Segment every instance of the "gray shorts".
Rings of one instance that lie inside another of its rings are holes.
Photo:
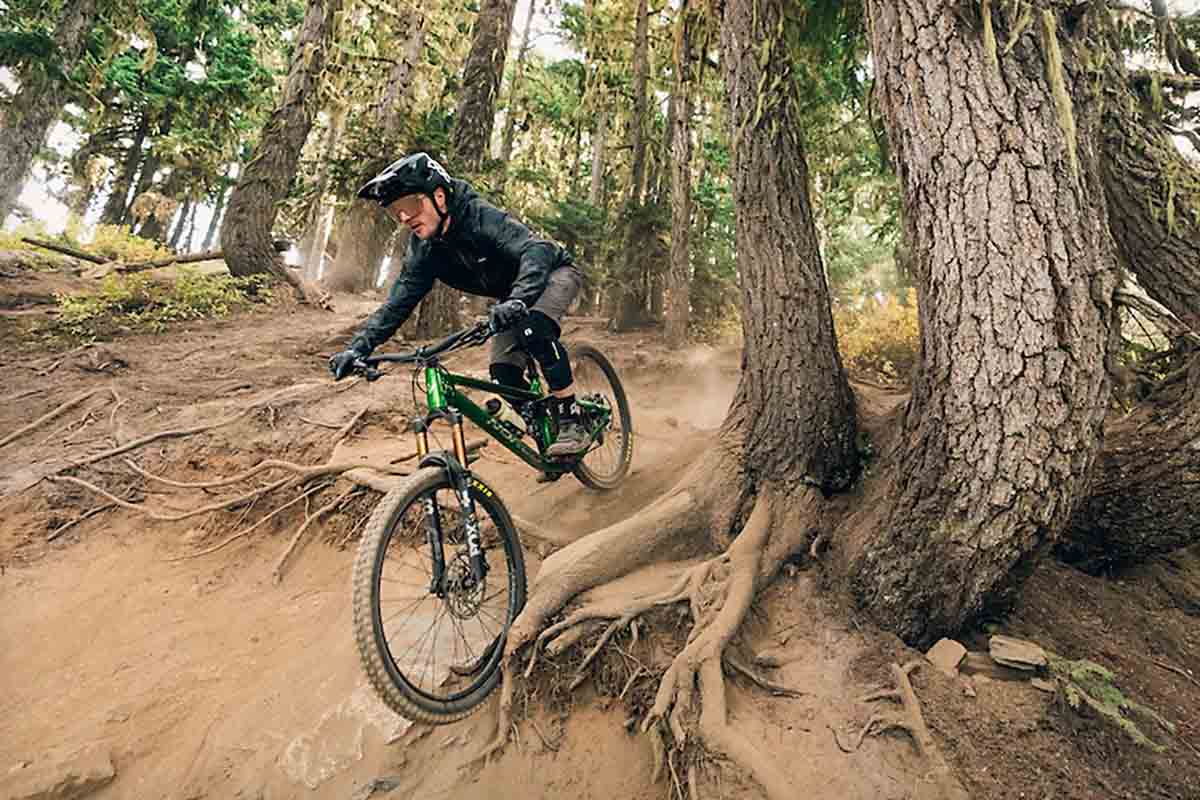
[[[574,264],[555,269],[549,276],[546,288],[530,309],[539,311],[559,324],[582,287],[582,273]],[[527,357],[523,350],[519,349],[515,331],[510,329],[500,333],[491,339],[490,363],[507,363],[524,368]]]

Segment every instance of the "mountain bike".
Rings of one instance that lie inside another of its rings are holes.
[[[440,362],[451,353],[483,344],[495,333],[485,322],[410,353],[372,356],[355,362],[355,372],[373,381],[382,375],[381,364],[413,364],[414,406],[422,380],[427,411],[413,420],[419,468],[383,498],[369,519],[353,569],[353,623],[360,657],[373,688],[391,709],[412,720],[442,725],[468,716],[497,687],[507,631],[523,607],[527,591],[522,551],[515,525],[499,494],[469,468],[476,455],[465,445],[464,416],[541,474],[541,480],[556,480],[569,473],[591,489],[608,490],[620,485],[632,460],[633,433],[627,396],[611,363],[596,348],[581,344],[570,348],[580,420],[592,438],[586,453],[561,460],[544,455],[558,433],[535,363],[527,358],[528,390],[450,372]],[[434,422],[448,424],[450,448],[431,449]],[[477,389],[498,396],[479,407],[464,391]],[[509,402],[523,425],[501,418],[501,402]]]

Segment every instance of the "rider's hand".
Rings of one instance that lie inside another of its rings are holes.
[[[504,331],[518,322],[526,315],[527,309],[523,301],[516,299],[510,299],[493,305],[490,311],[489,320],[491,327],[494,332]]]
[[[347,349],[330,357],[329,362],[329,368],[334,377],[335,381],[340,380],[349,374],[352,370],[355,361],[363,357],[362,353],[354,349]]]

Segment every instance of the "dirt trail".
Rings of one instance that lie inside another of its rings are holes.
[[[337,316],[304,310],[281,315],[257,314],[157,337],[133,337],[70,354],[33,359],[9,390],[26,398],[0,407],[0,431],[14,431],[70,396],[95,388],[94,397],[2,451],[1,503],[10,520],[0,541],[0,602],[6,610],[0,622],[0,796],[5,796],[4,780],[96,745],[110,754],[118,778],[96,797],[296,796],[345,797],[407,724],[383,708],[364,685],[349,625],[349,573],[353,550],[329,546],[326,535],[302,552],[280,587],[271,582],[271,570],[290,528],[267,529],[209,557],[176,560],[234,530],[229,520],[151,521],[118,508],[77,524],[53,545],[40,544],[46,533],[103,501],[75,489],[48,497],[30,486],[63,465],[155,431],[189,428],[232,416],[265,396],[322,396],[307,408],[265,406],[227,425],[189,438],[161,440],[132,455],[146,467],[190,481],[229,475],[267,455],[319,462],[331,433],[295,419],[340,424],[364,408],[378,411],[339,451],[339,459],[392,440],[404,417],[395,411],[408,397],[407,375],[337,392],[325,377],[321,355],[333,351],[371,304],[344,300]],[[560,544],[635,511],[664,489],[705,443],[728,403],[737,362],[728,355],[698,348],[674,365],[691,386],[661,383],[661,353],[651,358],[634,340],[613,356],[626,372],[638,435],[635,465],[624,490],[607,495],[592,493],[571,479],[539,486],[526,466],[504,452],[487,451],[476,467],[501,493],[514,513],[562,532]],[[152,487],[137,499],[164,510],[189,507],[181,493]],[[102,475],[130,475],[114,457],[96,465]],[[531,574],[548,543],[527,541]],[[482,372],[484,353],[473,353],[455,365]],[[568,332],[594,339],[588,326],[567,325]],[[338,530],[349,521],[333,519],[321,528]]]
[[[234,418],[226,425],[197,435],[159,440],[129,453],[139,467],[181,481],[212,480],[274,456],[309,464],[329,459],[339,427],[365,410],[367,416],[337,448],[338,458],[357,458],[387,446],[404,453],[408,379],[400,374],[346,389],[327,380],[322,357],[339,347],[373,301],[341,298],[337,315],[311,310],[260,312],[155,336],[132,336],[69,354],[34,353],[10,363],[0,410],[0,439],[88,389],[96,393],[0,452],[0,794],[19,798],[39,771],[62,774],[81,750],[110,759],[116,777],[90,795],[99,798],[591,797],[617,800],[689,791],[686,775],[653,784],[651,744],[626,730],[627,709],[589,682],[566,696],[535,684],[512,746],[485,768],[467,764],[493,732],[494,702],[470,720],[443,728],[410,726],[383,708],[365,686],[351,636],[349,578],[354,536],[377,494],[320,521],[278,586],[271,579],[279,555],[304,516],[303,503],[217,553],[182,560],[247,525],[243,507],[173,522],[154,521],[119,507],[77,523],[47,545],[46,536],[104,502],[83,488],[36,482],[42,475],[144,435]],[[1200,553],[1148,565],[1114,584],[1052,565],[1039,573],[1010,623],[1016,633],[1052,643],[1064,656],[1100,658],[1128,678],[1139,699],[1181,725],[1162,756],[1135,747],[1098,721],[1064,724],[1062,707],[1027,683],[971,685],[924,668],[913,676],[935,736],[974,797],[1160,797],[1193,800],[1200,781],[1200,683],[1153,665],[1153,659],[1200,674]],[[879,708],[858,699],[885,681],[888,665],[918,655],[858,622],[814,572],[787,571],[756,603],[744,633],[747,650],[774,652],[783,662],[770,679],[804,694],[778,698],[736,676],[730,682],[730,711],[736,725],[773,754],[814,797],[907,799],[917,792],[926,769],[904,736],[867,737],[853,756],[841,750]],[[589,492],[572,479],[537,485],[530,470],[496,447],[487,449],[476,466],[516,514],[549,530],[551,541],[525,538],[530,577],[549,550],[636,512],[671,485],[709,441],[737,384],[738,354],[701,347],[669,353],[645,336],[613,337],[584,322],[567,322],[567,340],[592,340],[613,357],[629,389],[637,435],[634,470],[623,488],[609,495]],[[114,457],[83,472],[115,493],[168,513],[211,504],[217,495],[149,484]],[[702,797],[758,797],[759,788],[726,766],[706,762],[693,776]],[[861,407],[878,420],[903,397],[859,386]],[[681,625],[673,610],[647,623],[667,637]],[[486,355],[475,351],[454,366],[483,374]],[[654,691],[651,674],[632,682],[632,695]],[[246,519],[258,519],[284,499],[277,496]],[[549,668],[566,676],[578,657]]]

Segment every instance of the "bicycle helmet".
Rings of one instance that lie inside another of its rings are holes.
[[[361,199],[374,200],[382,206],[389,205],[402,195],[423,194],[433,198],[434,189],[441,187],[446,193],[448,200],[452,192],[451,178],[443,166],[425,152],[419,152],[404,157],[392,163],[360,189],[357,196]]]

